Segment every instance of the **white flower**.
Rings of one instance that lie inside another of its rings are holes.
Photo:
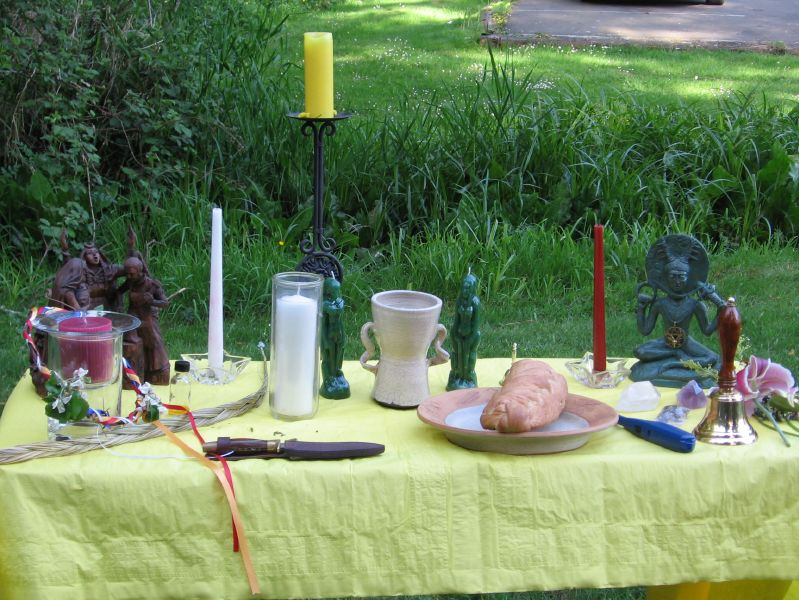
[[[60,413],[64,413],[66,409],[65,405],[71,397],[69,397],[65,400],[64,396],[60,395],[52,402],[51,407],[56,410]]]

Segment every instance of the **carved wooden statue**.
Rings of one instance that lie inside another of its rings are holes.
[[[122,352],[142,380],[155,385],[169,385],[170,365],[160,329],[158,313],[170,303],[159,281],[151,276],[143,257],[136,247],[136,234],[129,226],[127,241],[127,259],[124,265],[115,264],[106,257],[93,242],[86,243],[79,257],[71,257],[64,233],[62,233],[61,250],[64,261],[56,274],[48,296],[48,303],[53,306],[70,310],[92,310],[102,308],[107,311],[122,312],[124,293],[128,295],[128,313],[139,318],[142,323],[139,329],[125,333]],[[46,336],[37,332],[34,337],[43,358],[46,362]],[[43,387],[32,366],[32,376],[38,390],[43,394]],[[122,276],[128,278],[119,288],[115,281]],[[129,383],[125,382],[125,387],[130,389]]]
[[[126,280],[120,290],[128,293],[128,313],[140,319],[141,325],[135,330],[125,334],[125,350],[126,356],[142,380],[154,385],[168,385],[170,376],[170,363],[161,332],[158,315],[160,310],[169,305],[169,300],[166,296],[160,282],[147,274],[144,263],[133,255],[125,260],[124,269]]]

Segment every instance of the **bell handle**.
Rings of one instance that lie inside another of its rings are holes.
[[[735,385],[735,358],[742,329],[742,321],[734,298],[730,297],[719,311],[718,326],[721,354],[721,367],[719,371],[719,387],[730,387]]]

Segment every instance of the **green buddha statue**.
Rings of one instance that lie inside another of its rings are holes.
[[[451,340],[453,347],[450,357],[451,369],[446,390],[452,390],[477,387],[477,379],[475,371],[477,356],[477,349],[480,339],[480,325],[481,319],[480,302],[477,296],[478,278],[469,272],[463,280],[460,293],[457,302],[454,320],[450,333]]]
[[[341,283],[333,277],[329,277],[324,280],[323,293],[321,333],[320,340],[320,347],[322,358],[322,383],[320,387],[320,395],[329,399],[343,399],[350,397],[350,386],[342,371],[345,336],[343,319],[344,307],[344,301],[341,294]]]
[[[635,381],[649,381],[658,386],[681,387],[691,380],[696,380],[705,388],[715,384],[709,377],[701,380],[699,375],[685,363],[691,361],[703,367],[718,369],[720,365],[719,356],[689,335],[689,325],[695,318],[702,333],[709,337],[717,328],[718,310],[726,304],[715,291],[715,287],[706,282],[709,267],[707,253],[699,241],[686,234],[671,234],[660,238],[650,249],[646,258],[647,281],[638,285],[637,327],[640,333],[646,336],[652,332],[658,319],[662,319],[663,337],[642,343],[633,352],[638,361],[632,368],[630,378]],[[717,307],[716,317],[710,321],[705,299]],[[647,287],[652,289],[652,294],[642,293]]]

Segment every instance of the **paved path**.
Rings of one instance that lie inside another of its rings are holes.
[[[516,0],[507,27],[507,38],[516,40],[555,39],[574,42],[615,43],[631,42],[673,46],[684,45],[770,49],[782,46],[791,51],[799,51],[799,0],[728,0],[721,6],[672,1],[626,2],[622,0],[583,1],[579,0]]]

